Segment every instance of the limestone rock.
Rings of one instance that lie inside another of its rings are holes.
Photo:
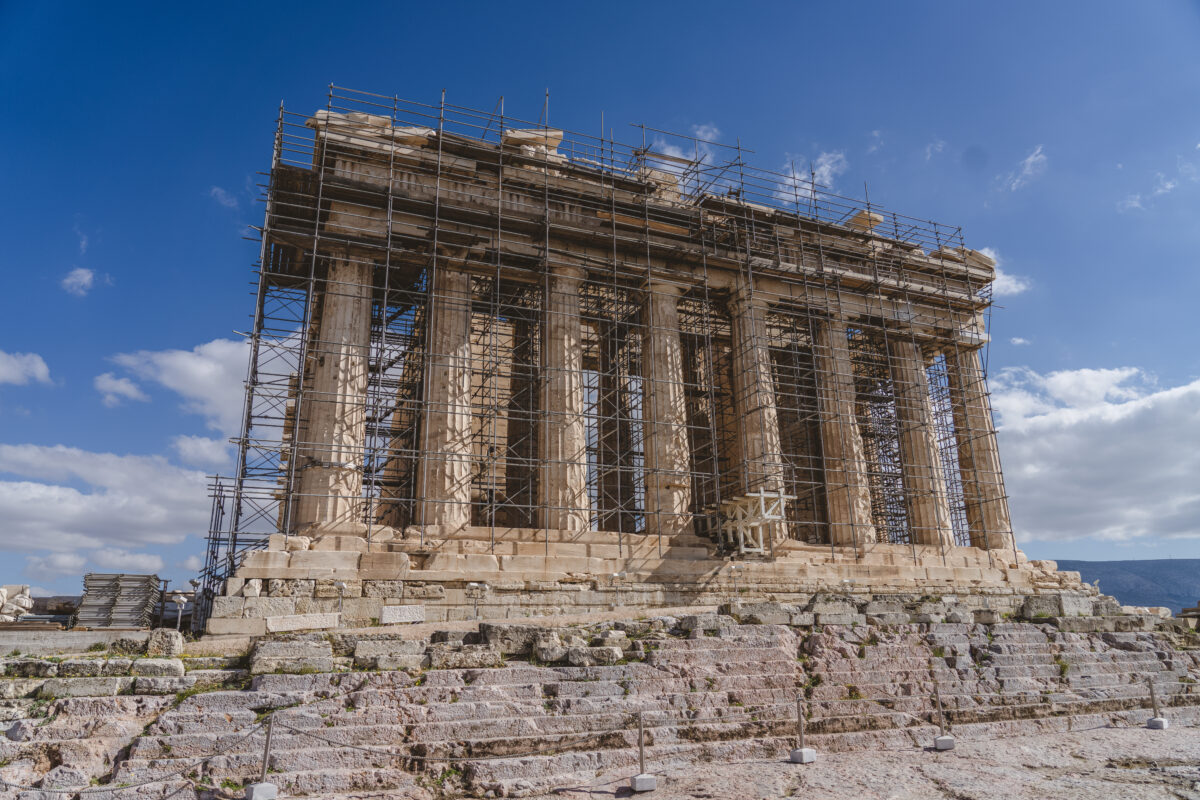
[[[147,658],[134,661],[130,670],[131,674],[135,676],[154,677],[181,677],[185,674],[184,666],[181,660],[173,658]]]
[[[474,668],[497,667],[503,664],[502,654],[492,646],[484,644],[478,645],[465,645],[457,646],[445,644],[432,644],[429,649],[430,669],[469,669]]]
[[[178,658],[184,651],[184,638],[181,632],[173,629],[159,628],[152,631],[147,641],[146,655],[153,657]]]
[[[623,658],[623,651],[617,647],[599,646],[601,647],[569,647],[567,654],[567,662],[573,666],[583,667],[614,664]]]
[[[252,651],[250,669],[251,674],[260,674],[274,672],[332,672],[334,668],[332,648],[327,640],[301,639],[299,640],[260,640]]]
[[[261,579],[248,579],[242,589],[242,595],[247,598],[260,596],[262,589]]]
[[[480,635],[485,643],[495,648],[504,655],[525,655],[531,653],[536,639],[547,629],[532,625],[481,622],[479,626]]]

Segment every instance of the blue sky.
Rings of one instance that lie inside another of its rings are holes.
[[[57,591],[77,591],[83,570],[152,569],[181,580],[200,554],[207,515],[203,473],[230,468],[223,439],[236,431],[243,362],[235,331],[248,329],[255,244],[242,238],[262,218],[254,184],[269,162],[273,124],[280,99],[297,112],[320,107],[329,82],[434,103],[443,87],[453,103],[491,109],[504,94],[507,113],[537,119],[549,87],[551,125],[598,132],[601,116],[632,140],[631,122],[687,132],[704,125],[754,150],[753,162],[774,169],[791,160],[823,167],[834,188],[913,216],[962,225],[969,245],[998,254],[1003,274],[990,363],[1017,533],[1031,558],[1200,557],[1200,375],[1194,307],[1200,286],[1200,5],[1193,3],[833,3],[383,4],[71,4],[0,2],[0,93],[8,116],[0,131],[2,250],[0,308],[0,543],[5,583],[19,580]]]

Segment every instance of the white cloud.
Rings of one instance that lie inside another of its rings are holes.
[[[51,581],[57,578],[69,575],[81,575],[86,564],[86,558],[78,553],[72,552],[50,553],[45,556],[32,556],[27,559],[25,572],[34,579]]]
[[[1157,389],[1151,376],[1136,367],[1059,371],[1043,375],[1026,368],[1003,369],[993,382],[993,404],[1001,421],[1001,451],[1018,539],[1067,540],[1089,537],[1111,541],[1138,539],[1152,545],[1155,539],[1200,538],[1200,486],[1195,479],[1200,470],[1200,379],[1172,389]]]
[[[77,237],[80,256],[86,254],[89,243],[89,236],[81,230],[78,224],[73,226],[73,231]]]
[[[1160,172],[1155,174],[1157,179],[1155,187],[1152,192],[1153,197],[1161,196],[1169,193],[1175,189],[1178,185],[1178,181],[1167,179],[1163,173]]]
[[[936,139],[925,146],[925,160],[930,161],[934,155],[942,153],[946,146],[946,142],[940,139]]]
[[[41,383],[50,383],[50,378],[48,367],[42,357],[35,353],[8,353],[0,350],[0,384],[27,385],[31,380]]]
[[[222,188],[217,186],[212,186],[209,191],[209,196],[223,207],[232,209],[238,207],[238,201],[236,197]]]
[[[102,548],[92,552],[89,559],[98,567],[116,572],[143,573],[157,573],[163,569],[164,563],[160,556],[148,553],[131,553],[118,548]]]
[[[190,555],[177,565],[188,572],[198,572],[204,567],[204,559],[196,555]]]
[[[93,286],[95,281],[95,273],[90,269],[79,267],[70,271],[60,282],[60,286],[70,294],[81,297],[86,296]],[[86,246],[86,242],[82,246]]]
[[[1118,211],[1125,211],[1137,209],[1144,210],[1145,207],[1142,202],[1142,195],[1139,193],[1129,195],[1117,204]]]
[[[125,400],[147,402],[150,398],[130,379],[122,377],[116,377],[113,373],[109,372],[94,377],[94,387],[102,396],[102,401],[105,406],[111,408],[118,406]]]
[[[140,351],[116,355],[112,360],[142,379],[155,382],[181,395],[185,399],[184,410],[204,416],[209,427],[230,437],[240,428],[244,393],[243,384],[249,350],[245,341],[218,339],[197,346],[191,350]]]
[[[1025,186],[1045,172],[1048,166],[1048,158],[1043,151],[1043,146],[1039,144],[1028,156],[1019,163],[1017,170],[1008,174],[1003,180],[1003,184],[1009,191],[1016,191]]]
[[[849,168],[848,162],[842,150],[833,152],[822,152],[813,163],[812,168],[816,183],[828,190],[833,189],[835,179]]]
[[[178,468],[159,456],[120,455],[92,452],[65,446],[14,445],[0,444],[0,472],[14,477],[0,481],[0,550],[73,554],[83,550],[163,545],[180,542],[188,534],[202,534],[207,528],[209,506],[204,472]],[[55,563],[66,566],[61,558]]]
[[[226,440],[218,438],[209,438],[197,436],[184,435],[175,437],[171,445],[183,462],[191,466],[204,467],[210,467],[218,469],[229,466],[232,456],[232,449]]]
[[[1013,337],[1010,339],[1010,343],[1015,346],[1023,346],[1032,344],[1031,340],[1021,337]]]
[[[1033,285],[1029,279],[1019,276],[1010,274],[997,267],[995,279],[993,283],[993,295],[998,296],[1013,296],[1027,291]]]
[[[996,274],[992,286],[993,295],[997,297],[1004,296],[1012,296],[1023,293],[1032,287],[1032,282],[1029,278],[1009,273],[1002,269],[1003,260],[997,250],[985,246],[978,251],[992,259],[996,265]]]
[[[871,154],[877,152],[883,145],[882,132],[879,130],[873,130],[871,133],[871,143],[868,147],[866,153]]]

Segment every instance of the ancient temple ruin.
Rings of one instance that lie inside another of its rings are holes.
[[[339,624],[380,619],[384,607],[421,605],[432,617],[509,616],[601,607],[709,601],[739,580],[743,591],[776,597],[850,582],[909,592],[928,587],[1010,595],[1066,579],[1025,559],[1015,547],[984,375],[993,260],[965,245],[960,230],[832,194],[799,165],[782,172],[754,167],[747,150],[636,126],[632,144],[513,119],[503,114],[332,88],[325,108],[299,114],[280,108],[269,177],[237,476],[216,484],[206,579],[214,631],[261,632],[269,616],[338,615]],[[232,600],[247,591],[281,602],[252,619]]]

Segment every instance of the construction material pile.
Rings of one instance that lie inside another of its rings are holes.
[[[76,618],[76,627],[89,628],[150,628],[161,599],[161,580],[155,575],[107,574],[89,573],[84,576],[84,592]]]

